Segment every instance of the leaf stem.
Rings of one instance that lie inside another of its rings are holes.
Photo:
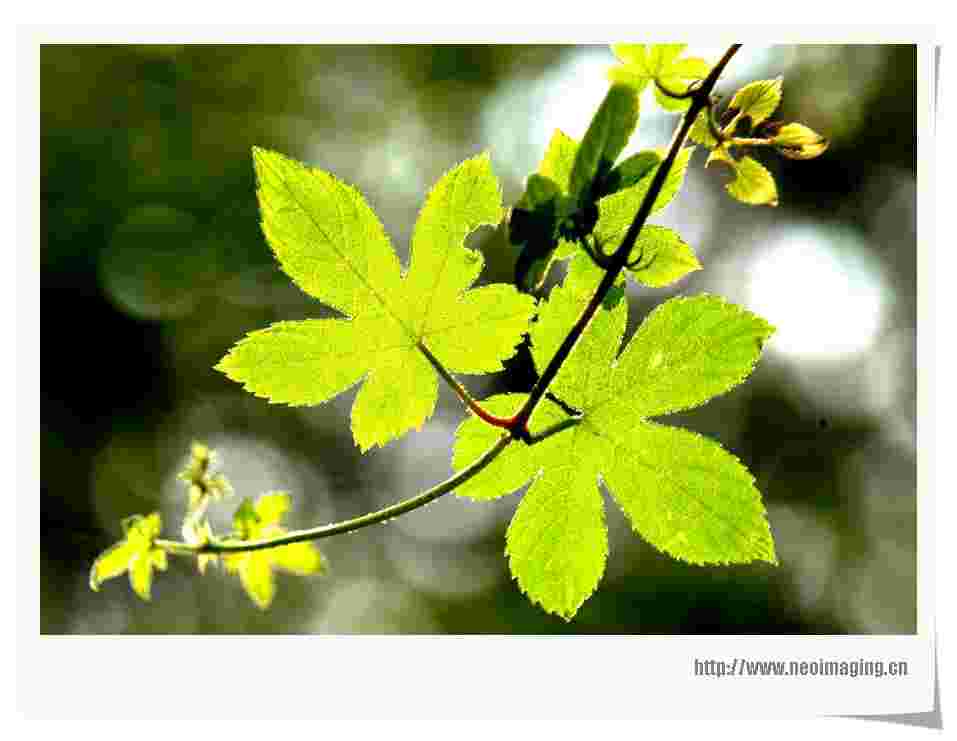
[[[610,258],[608,267],[593,297],[560,346],[533,388],[528,399],[516,416],[509,429],[513,437],[529,442],[528,422],[536,407],[589,324],[628,261],[630,253],[643,227],[675,161],[699,112],[710,105],[710,95],[718,79],[741,44],[735,44],[730,47],[701,84],[690,91],[691,103],[671,143],[667,156],[656,171],[649,188],[622,242]]]
[[[683,92],[678,92],[671,90],[665,86],[655,77],[654,82],[657,88],[666,96],[673,99],[686,99],[694,97],[696,87],[693,86],[694,83],[689,84],[688,88]]]
[[[453,390],[466,407],[482,420],[495,427],[509,429],[514,423],[515,417],[499,417],[486,411],[451,374],[431,352],[423,342],[419,341],[416,345],[437,372]]]
[[[725,143],[734,146],[745,147],[768,146],[774,146],[774,143],[768,139],[756,138],[749,138],[733,137],[731,138],[726,138]]]
[[[311,541],[357,530],[386,521],[421,507],[450,492],[473,477],[493,461],[511,443],[511,438],[504,433],[491,448],[487,450],[477,460],[448,479],[415,496],[384,508],[355,518],[308,529],[292,531],[270,538],[246,541],[212,541],[200,545],[183,542],[157,539],[153,545],[171,554],[192,556],[203,554],[234,553],[267,549],[304,541]],[[549,435],[555,432],[546,431]]]
[[[503,452],[512,441],[512,436],[503,433],[496,442],[471,464],[446,480],[415,496],[384,508],[355,518],[312,528],[287,532],[279,536],[259,540],[241,541],[210,541],[200,544],[160,539],[155,540],[153,546],[174,555],[194,556],[208,554],[239,553],[273,548],[299,542],[317,540],[357,530],[387,521],[421,507],[449,493],[478,474]],[[580,423],[581,417],[569,417],[530,437],[531,444],[536,444]]]

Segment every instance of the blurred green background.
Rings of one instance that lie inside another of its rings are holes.
[[[233,578],[215,569],[202,578],[181,558],[157,578],[151,605],[139,602],[122,578],[108,582],[97,595],[86,584],[93,557],[119,538],[122,517],[159,510],[173,536],[186,501],[176,477],[194,438],[213,445],[240,497],[283,488],[294,495],[293,527],[351,517],[401,499],[448,476],[452,434],[464,412],[443,387],[436,415],[421,431],[361,457],[347,425],[354,390],[321,407],[289,410],[250,396],[211,368],[236,340],[274,321],[327,315],[280,272],[259,230],[250,148],[267,146],[335,173],[367,195],[404,260],[415,215],[432,183],[454,164],[487,148],[511,204],[556,126],[579,138],[608,87],[603,74],[615,60],[603,46],[55,46],[41,50],[42,361],[41,630],[45,633],[586,633],[723,634],[913,633],[916,629],[915,329],[916,325],[916,49],[912,46],[744,46],[718,89],[725,96],[752,79],[784,75],[783,119],[801,121],[832,139],[830,151],[814,162],[764,159],[779,180],[780,208],[744,207],[724,194],[725,172],[703,169],[704,153],[697,152],[683,192],[655,221],[678,229],[706,266],[670,290],[629,289],[632,324],[674,293],[716,292],[763,315],[779,328],[750,383],[671,421],[714,437],[748,464],[764,497],[782,565],[695,568],[669,559],[642,542],[609,499],[610,554],[604,581],[569,625],[529,604],[509,578],[504,552],[504,530],[521,494],[482,504],[449,497],[389,524],[321,542],[332,570],[309,579],[280,576],[277,599],[268,613],[257,610]],[[476,241],[486,253],[485,281],[510,281],[515,258],[499,230],[486,230]],[[645,99],[633,149],[665,145],[677,121]],[[534,378],[526,355],[497,376],[464,380],[476,394],[527,389]],[[226,530],[235,501],[217,509],[213,525]],[[689,52],[717,60],[722,48],[691,45]]]

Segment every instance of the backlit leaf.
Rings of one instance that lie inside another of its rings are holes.
[[[133,516],[124,520],[124,540],[111,547],[96,559],[91,569],[89,582],[92,590],[98,591],[100,584],[106,580],[128,572],[131,585],[136,594],[145,600],[150,600],[153,570],[167,570],[167,557],[165,551],[154,547],[154,542],[161,532],[161,518],[157,512],[147,516]]]
[[[808,127],[798,123],[789,123],[779,128],[770,139],[780,154],[789,159],[804,160],[815,158],[824,153],[829,145],[828,141]]]
[[[691,57],[677,60],[657,80],[668,92],[685,93],[692,82],[704,79],[708,74],[711,65],[703,59]],[[655,97],[659,105],[666,110],[674,112],[684,111],[690,106],[691,98],[675,98],[665,94],[660,87],[655,85]]]
[[[300,542],[283,546],[252,551],[227,553],[221,557],[227,572],[238,575],[244,589],[258,607],[265,609],[271,605],[276,593],[274,569],[279,569],[302,577],[322,572],[324,561],[319,551],[312,542]],[[259,497],[255,503],[245,498],[233,516],[234,537],[224,542],[239,542],[274,538],[287,532],[279,523],[291,504],[289,496],[283,492],[270,492]]]
[[[653,150],[644,150],[624,160],[610,173],[609,178],[610,183],[607,192],[612,193],[634,186],[662,161],[660,153]]]
[[[650,188],[654,176],[660,164],[651,169],[633,186],[603,198],[598,203],[599,219],[595,229],[596,236],[602,244],[617,245],[621,241],[633,220]],[[651,214],[658,212],[667,206],[674,198],[682,186],[694,147],[685,147],[679,153],[651,209]]]
[[[639,113],[638,96],[634,88],[626,85],[613,85],[593,118],[587,131],[577,150],[569,182],[569,194],[574,198],[579,199],[590,194],[591,187],[596,178],[602,178],[610,172],[637,125]]]
[[[603,480],[636,531],[652,545],[677,558],[696,564],[776,562],[773,541],[753,478],[736,457],[697,434],[651,422],[648,417],[690,408],[737,385],[750,373],[773,329],[758,316],[708,295],[667,301],[651,314],[619,355],[628,310],[625,300],[612,301],[597,313],[550,388],[556,396],[582,414],[578,424],[528,447],[514,443],[479,474],[459,488],[457,494],[478,499],[496,498],[532,482],[507,531],[509,565],[522,590],[545,609],[569,620],[598,585],[608,550],[599,482]],[[555,334],[550,317],[555,310],[563,323],[571,305],[586,303],[589,263],[581,255],[572,261],[566,283],[552,292],[531,332],[533,358],[540,369],[554,353]],[[471,416],[458,429],[453,464],[458,470],[495,442],[498,432]],[[529,421],[533,434],[567,418],[559,405],[543,400]],[[516,412],[527,398],[522,393],[496,396],[482,403],[502,416]]]
[[[783,79],[779,77],[773,80],[765,80],[757,81],[747,84],[736,92],[728,106],[729,110],[737,110],[736,121],[747,116],[752,127],[766,120],[777,108],[781,100]],[[733,121],[729,128],[733,130]]]
[[[666,286],[680,279],[691,272],[701,269],[701,265],[690,246],[685,243],[675,231],[665,227],[650,225],[645,225],[639,234],[630,256],[630,262],[638,261],[635,266],[628,268],[628,273],[636,280],[645,285],[657,288]]]
[[[656,101],[667,111],[683,111],[690,105],[690,98],[677,98],[669,96],[660,89],[659,85],[669,92],[679,95],[686,93],[691,82],[705,78],[712,66],[703,59],[695,57],[680,58],[686,44],[662,44],[652,45],[630,44],[613,44],[612,50],[622,64],[609,70],[609,78],[613,83],[629,85],[639,94],[650,84],[654,88]]]
[[[579,143],[560,130],[556,130],[551,139],[539,168],[539,174],[549,178],[556,184],[561,192],[567,194],[570,190],[571,176]]]
[[[433,412],[437,396],[437,374],[419,347],[420,342],[452,372],[483,373],[502,369],[501,361],[513,354],[535,309],[533,299],[504,284],[469,290],[483,268],[482,254],[465,246],[466,236],[480,226],[497,224],[502,217],[501,194],[487,154],[467,160],[444,176],[431,191],[418,218],[412,240],[410,267],[405,275],[378,219],[357,191],[321,170],[309,168],[277,153],[254,149],[264,233],[284,270],[307,293],[346,314],[347,318],[280,322],[244,337],[216,367],[255,395],[293,406],[319,404],[361,382],[352,413],[353,436],[362,450],[384,444],[421,425]]]
[[[697,116],[689,132],[689,138],[692,142],[703,145],[707,147],[713,147],[717,145],[717,141],[712,134],[708,122],[708,118],[711,114],[707,109],[703,109]]]
[[[774,178],[766,168],[751,157],[746,156],[733,164],[735,175],[735,179],[725,187],[730,195],[741,202],[753,205],[761,205],[778,206],[778,195]]]

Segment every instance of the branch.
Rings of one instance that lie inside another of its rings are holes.
[[[353,531],[388,520],[423,506],[454,490],[458,486],[472,478],[494,460],[511,442],[509,435],[502,435],[497,442],[473,463],[450,478],[418,495],[385,508],[352,519],[308,529],[287,532],[277,537],[258,540],[223,542],[213,541],[205,544],[195,545],[177,541],[159,540],[154,541],[154,546],[175,555],[194,555],[244,552],[267,549],[303,541],[317,540],[339,534]]]
[[[417,345],[417,349],[424,355],[436,371],[451,388],[468,409],[485,422],[495,427],[509,429],[514,423],[514,417],[499,417],[486,411],[451,374],[432,353],[421,340]]]
[[[351,519],[307,529],[292,531],[268,539],[245,541],[213,541],[203,544],[191,544],[186,542],[158,539],[153,543],[155,547],[174,555],[195,556],[205,554],[220,554],[246,552],[273,548],[303,541],[313,541],[357,530],[387,521],[421,507],[449,493],[478,474],[503,452],[513,440],[508,434],[504,434],[474,462],[448,479],[417,495],[385,508]],[[529,439],[535,444],[578,424],[580,418],[569,418],[553,425]]]
[[[661,84],[659,80],[655,77],[654,82],[657,88],[666,96],[673,99],[686,99],[694,97],[697,88],[695,84],[701,81],[697,80],[691,83],[685,91],[681,92],[674,91]]]
[[[709,99],[706,116],[710,134],[715,140],[717,146],[725,142],[728,139],[720,129],[715,120],[714,109],[715,102]]]
[[[568,357],[625,266],[634,245],[699,112],[710,105],[710,95],[722,72],[741,45],[736,43],[730,47],[701,84],[688,92],[691,102],[680,127],[676,132],[665,159],[659,167],[633,221],[621,244],[611,257],[608,268],[593,297],[580,316],[533,388],[528,399],[516,416],[510,430],[513,437],[528,442],[530,438],[527,428],[529,419],[563,364]]]

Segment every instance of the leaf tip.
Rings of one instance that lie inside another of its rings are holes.
[[[98,577],[98,564],[99,558],[92,564],[89,575],[89,586],[92,591],[98,592],[101,584],[102,583]]]
[[[268,610],[272,603],[272,597],[268,595],[262,595],[254,590],[247,592],[252,599],[257,608],[264,612]]]
[[[261,167],[272,153],[271,151],[262,147],[255,145],[251,146],[251,153],[254,165],[257,170]]]
[[[228,379],[233,382],[241,384],[244,390],[261,398],[266,398],[270,401],[269,397],[259,392],[249,381],[250,379],[245,376],[242,371],[243,367],[240,359],[237,354],[241,343],[238,343],[213,366],[213,370],[222,374]]]

